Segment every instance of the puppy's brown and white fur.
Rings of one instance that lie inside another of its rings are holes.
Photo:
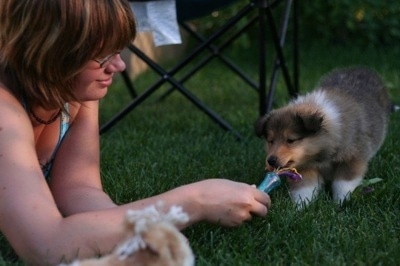
[[[259,118],[255,125],[256,135],[265,137],[267,154],[266,161],[268,170],[285,167],[295,167],[304,178],[299,182],[289,182],[291,196],[294,202],[301,205],[312,200],[324,186],[327,181],[332,183],[332,197],[340,203],[347,199],[355,188],[360,185],[368,167],[368,162],[377,152],[384,140],[390,111],[390,102],[382,81],[374,71],[361,67],[358,68],[337,69],[322,78],[317,88],[305,96],[301,96],[291,102],[286,106],[272,111],[264,117]]]

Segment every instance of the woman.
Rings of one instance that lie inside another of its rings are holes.
[[[133,15],[127,2],[118,0],[0,0],[0,208],[0,229],[22,260],[31,264],[51,264],[109,253],[124,236],[123,222],[127,209],[139,209],[162,200],[166,209],[173,205],[180,205],[191,219],[184,227],[201,220],[228,226],[239,225],[254,215],[265,216],[270,205],[270,199],[268,195],[247,184],[221,179],[210,179],[182,186],[156,196],[117,206],[102,189],[99,167],[99,141],[98,114],[99,100],[105,96],[115,74],[126,67],[118,52],[134,39],[136,31]]]

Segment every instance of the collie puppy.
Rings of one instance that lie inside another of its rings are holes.
[[[349,198],[352,191],[360,185],[367,170],[369,160],[373,157],[383,143],[386,132],[390,110],[390,101],[381,79],[374,71],[363,67],[352,67],[354,68],[337,69],[329,73],[321,79],[315,90],[290,102],[287,106],[274,110],[257,120],[255,124],[255,131],[258,136],[265,138],[266,160],[267,170],[271,171],[281,168],[295,168],[304,177],[298,182],[288,180],[291,197],[298,207],[303,206],[310,202],[327,183],[331,185],[333,199],[340,203]]]

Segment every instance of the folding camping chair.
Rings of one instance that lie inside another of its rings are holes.
[[[186,21],[209,14],[211,10],[222,8],[239,0],[176,0],[176,6],[179,24],[195,38],[199,41],[198,45],[170,70],[165,70],[134,45],[129,45],[129,50],[149,65],[150,68],[160,75],[159,79],[144,92],[137,94],[131,81],[126,72],[122,73],[126,84],[133,98],[131,102],[111,119],[101,126],[100,130],[101,134],[107,131],[157,90],[163,84],[168,83],[173,87],[164,94],[164,98],[174,90],[179,92],[225,130],[232,132],[239,139],[243,138],[232,126],[211,109],[204,105],[184,84],[191,76],[202,68],[207,67],[207,63],[214,58],[219,58],[230,69],[244,80],[249,86],[257,91],[259,100],[258,104],[259,114],[262,115],[271,110],[276,86],[278,71],[281,70],[290,97],[296,97],[299,91],[298,44],[298,0],[250,0],[241,10],[206,39],[190,28]],[[258,33],[259,51],[259,65],[258,82],[254,81],[241,71],[240,67],[233,63],[223,55],[222,51],[237,38],[251,27],[258,25],[259,29]],[[290,75],[283,49],[291,13],[293,22],[293,66],[292,75]],[[267,27],[269,27],[276,56],[272,64],[272,69],[268,87],[267,84],[267,51],[266,40]],[[178,79],[174,76],[202,53],[207,50],[211,51],[210,55],[202,57],[201,61],[182,78]],[[236,26],[243,18],[249,18],[242,28],[229,36],[220,46],[213,45]],[[285,4],[281,22],[279,29],[272,13],[274,8],[280,4]]]

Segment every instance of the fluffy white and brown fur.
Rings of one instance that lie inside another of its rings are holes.
[[[304,178],[299,182],[289,182],[291,196],[294,202],[301,205],[312,200],[328,181],[331,185],[333,199],[340,203],[347,199],[355,188],[360,185],[367,170],[369,160],[373,157],[383,143],[385,137],[390,109],[390,102],[382,80],[374,71],[363,67],[355,67],[335,70],[323,77],[315,90],[290,102],[287,106],[274,110],[257,120],[255,124],[256,134],[265,138],[267,155],[266,162],[268,170],[285,167],[295,167]]]
[[[182,208],[178,206],[172,206],[168,212],[162,211],[164,203],[160,202],[156,205],[152,205],[141,210],[129,210],[127,213],[125,226],[126,234],[126,239],[116,247],[112,253],[98,258],[92,258],[75,261],[69,264],[61,264],[58,266],[126,266],[130,265],[145,266],[193,266],[195,259],[191,248],[185,236],[177,229],[176,225],[180,223],[186,222],[190,219],[187,214],[183,212]]]

